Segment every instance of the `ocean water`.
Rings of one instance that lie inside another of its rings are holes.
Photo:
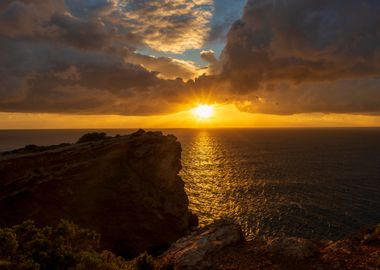
[[[183,146],[182,160],[183,166],[181,173],[190,202],[190,207],[199,217],[201,224],[206,224],[221,218],[230,218],[241,224],[248,239],[258,236],[294,236],[310,238],[336,239],[364,227],[380,223],[380,129],[254,129],[214,130],[175,129],[164,130],[164,134],[175,134]],[[52,130],[48,131],[0,131],[0,151],[18,148],[28,144],[47,145],[65,142],[74,142],[83,134],[90,130]],[[133,130],[106,130],[109,135],[129,134]]]

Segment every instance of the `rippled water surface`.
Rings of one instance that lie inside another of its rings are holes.
[[[367,225],[380,222],[380,130],[324,130],[226,130],[180,131],[176,133],[183,145],[183,176],[190,199],[191,207],[200,217],[201,223],[207,223],[217,218],[230,217],[238,221],[243,227],[247,236],[252,237],[257,234],[272,235],[288,235],[315,238],[335,238]]]
[[[166,130],[165,133],[174,133],[182,143],[183,149],[182,161],[183,167],[181,174],[185,182],[190,201],[190,206],[198,215],[203,225],[219,218],[232,218],[240,223],[248,237],[259,235],[288,235],[315,238],[327,238],[334,239],[365,226],[380,223],[380,129],[258,129],[256,130]],[[0,150],[7,150],[29,144],[51,144],[63,142],[73,142],[82,134],[89,131],[77,131],[0,131]],[[130,133],[129,130],[106,131],[110,134]]]

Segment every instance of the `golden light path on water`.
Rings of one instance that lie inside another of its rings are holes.
[[[218,141],[216,137],[211,136],[209,131],[199,131],[187,150],[185,159],[186,170],[182,171],[185,179],[192,179],[186,183],[186,187],[190,202],[190,207],[199,217],[200,224],[203,225],[210,223],[215,220],[225,218],[230,218],[235,220],[241,224],[246,235],[249,239],[257,233],[253,231],[256,226],[250,226],[254,220],[248,221],[248,219],[252,219],[252,215],[243,215],[249,212],[248,205],[244,205],[236,198],[240,196],[246,196],[244,190],[249,190],[249,181],[236,181],[237,172],[238,168],[234,167],[234,160],[235,156],[222,144]]]
[[[191,141],[184,145],[183,160],[184,169],[181,173],[186,183],[186,188],[190,203],[190,208],[198,215],[200,224],[205,225],[219,219],[231,219],[240,224],[247,239],[251,239],[258,235],[270,235],[275,229],[280,235],[284,225],[282,221],[284,216],[293,214],[302,208],[296,199],[288,197],[286,191],[288,183],[284,184],[277,178],[266,177],[255,171],[258,164],[258,171],[262,163],[266,167],[271,165],[264,161],[268,160],[267,151],[263,151],[260,146],[247,152],[245,148],[255,146],[246,141],[243,145],[238,137],[231,140],[226,140],[221,136],[215,135],[217,131],[203,130],[195,133]]]
[[[319,237],[336,238],[377,219],[374,214],[379,204],[377,191],[373,182],[378,174],[376,158],[367,159],[368,153],[366,145],[357,148],[353,154],[364,158],[358,160],[349,157],[353,146],[344,142],[351,139],[357,133],[323,130],[205,130],[177,130],[183,148],[182,159],[183,169],[181,173],[189,199],[190,207],[198,216],[201,226],[222,218],[232,219],[241,225],[247,239],[251,239],[257,236],[280,236],[284,235],[310,238]],[[368,141],[375,141],[376,135],[368,132]],[[357,167],[356,174],[351,173]],[[368,179],[365,185],[362,179]],[[347,205],[352,206],[348,211]]]

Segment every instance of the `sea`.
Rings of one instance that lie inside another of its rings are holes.
[[[201,225],[207,224],[219,219],[230,219],[240,224],[247,238],[292,236],[314,239],[328,239],[335,240],[343,236],[380,223],[380,128],[328,128],[324,129],[163,129],[163,134],[174,134],[182,144],[182,162],[183,168],[180,173],[185,185],[192,211],[197,214]],[[128,134],[136,130],[121,129],[123,130],[0,130],[0,152],[19,148],[29,144],[48,145],[63,143],[73,143],[83,134],[95,131],[103,131],[110,135]]]

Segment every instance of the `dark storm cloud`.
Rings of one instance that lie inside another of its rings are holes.
[[[83,21],[75,17],[65,14],[54,14],[51,18],[50,22],[50,26],[56,28],[55,36],[57,42],[68,43],[76,47],[86,49],[97,49],[102,48],[108,44],[114,36],[113,32],[106,29],[103,22],[94,20],[92,21]],[[57,36],[57,32],[59,33]]]
[[[53,5],[50,1],[46,1],[45,7],[43,1],[7,1],[3,1],[0,5],[0,35],[16,38],[17,37],[33,37],[42,34],[43,29],[42,25],[42,21],[46,20],[51,16],[54,9]]]
[[[2,111],[23,112],[61,112],[84,113],[146,114],[161,113],[173,111],[173,106],[169,103],[178,104],[180,95],[186,86],[181,80],[162,80],[156,77],[156,73],[148,71],[140,66],[127,63],[117,54],[113,55],[107,52],[91,51],[83,51],[82,49],[64,46],[57,46],[45,41],[36,42],[32,41],[14,41],[0,38],[1,46],[6,49],[0,51],[0,59],[5,65],[0,67],[0,74],[2,81],[0,88],[0,107]]]
[[[241,87],[257,85],[262,81],[290,80],[295,82],[329,80],[377,75],[380,70],[379,46],[380,42],[380,2],[351,0],[343,2],[339,0],[304,1],[300,0],[286,1],[251,0],[246,6],[243,19],[235,23],[229,34],[229,38],[223,56],[225,62],[224,69],[225,74],[236,76],[248,84]]]
[[[380,112],[380,99],[378,99],[380,88],[379,80],[375,78],[380,76],[380,2],[367,0],[325,0],[315,1],[293,0],[250,0],[246,5],[243,18],[235,23],[229,32],[227,44],[222,55],[223,70],[220,77],[229,84],[234,94],[241,95],[238,99],[244,100],[243,96],[250,97],[241,108],[251,111],[260,111],[278,113],[309,112]]]

